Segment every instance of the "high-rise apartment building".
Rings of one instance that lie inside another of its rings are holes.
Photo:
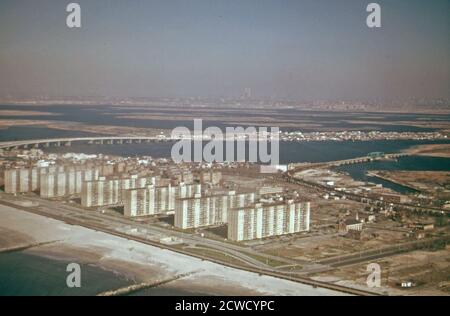
[[[290,200],[291,201],[265,204],[258,203],[251,206],[235,208],[229,212],[228,229],[228,239],[235,241],[239,241],[257,239],[273,236],[296,233],[303,231],[309,231],[310,219],[310,202],[298,202]]]
[[[185,184],[183,183],[177,186],[170,186],[172,185],[162,186],[150,185],[143,188],[124,190],[124,215],[128,217],[159,214],[167,214],[172,212],[175,210],[176,200],[182,198],[192,197],[196,194],[201,194],[201,184]]]
[[[40,184],[40,196],[46,198],[63,197],[67,195],[67,183],[66,172],[56,172],[52,173],[49,173],[41,175]]]
[[[4,171],[4,185],[6,193],[23,193],[35,191],[40,188],[40,176],[48,171],[46,168],[31,167],[33,168],[18,168],[8,169]]]
[[[65,169],[57,168],[52,172],[40,175],[40,196],[46,198],[62,197],[81,194],[82,189],[82,183],[85,181],[96,181],[99,177],[99,172],[98,168],[84,170],[84,169],[79,170],[74,167],[70,167]]]
[[[197,195],[190,198],[183,198],[176,201],[177,205],[175,209],[175,226],[182,229],[196,228],[198,227],[222,224],[228,222],[228,211],[235,207],[242,207],[253,204],[255,201],[255,193],[240,193],[236,194],[234,191],[230,191],[222,194],[212,194],[204,196]]]
[[[5,170],[4,176],[5,188],[5,193],[22,193],[36,191],[44,191],[41,194],[42,197],[59,197],[81,193],[82,181],[92,181],[98,179],[99,175],[99,168],[89,169],[85,169],[85,166],[70,167],[58,166],[50,166],[48,167],[14,168]],[[41,188],[42,184],[45,187]]]
[[[140,178],[136,175],[120,178],[114,177],[110,178],[102,177],[95,181],[84,181],[83,183],[81,195],[81,204],[86,207],[115,205],[122,205],[124,202],[124,192],[129,189],[142,188],[149,184],[154,184],[154,177],[146,177]]]

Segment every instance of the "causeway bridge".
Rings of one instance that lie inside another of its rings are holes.
[[[393,153],[391,154],[385,154],[378,156],[369,155],[365,156],[348,159],[327,162],[313,163],[295,163],[289,164],[289,169],[288,174],[291,176],[297,172],[309,169],[318,168],[327,168],[338,167],[343,165],[347,165],[356,164],[374,161],[391,160],[397,159],[403,157],[411,155],[407,153]]]
[[[165,136],[154,136],[150,137],[140,136],[103,136],[101,137],[74,137],[64,138],[44,139],[24,140],[0,142],[0,149],[16,149],[23,148],[25,149],[30,148],[49,147],[70,146],[74,143],[95,144],[127,144],[140,143],[163,142],[176,140]]]
[[[385,155],[379,157],[375,157],[370,155],[362,157],[336,161],[325,163],[330,167],[336,167],[344,165],[348,165],[352,164],[368,162],[379,160],[392,160],[410,155],[406,153],[394,153],[392,154],[383,154]]]

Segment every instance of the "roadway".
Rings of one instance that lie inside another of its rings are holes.
[[[331,283],[313,280],[309,278],[302,276],[305,272],[301,273],[294,271],[281,271],[275,268],[271,267],[256,259],[235,249],[240,249],[242,252],[243,247],[236,245],[208,239],[147,224],[142,224],[123,218],[106,214],[96,213],[58,202],[27,196],[21,196],[20,200],[11,198],[11,196],[2,194],[2,198],[0,203],[18,209],[62,221],[68,224],[82,226],[94,230],[103,232],[120,237],[180,253],[203,260],[207,260],[219,264],[239,269],[280,278],[313,286],[314,287],[320,287],[355,295],[378,295],[378,293],[367,290],[356,289]],[[237,264],[230,261],[226,261],[196,253],[193,253],[181,248],[162,244],[158,241],[153,240],[145,236],[140,236],[129,232],[130,227],[146,229],[147,234],[151,232],[154,236],[177,236],[188,242],[205,247],[215,249],[221,253],[230,254],[230,257],[238,258],[245,264]],[[28,207],[21,206],[15,203],[24,200],[28,200],[38,202],[40,206]],[[329,269],[328,267],[323,265],[313,264],[310,271],[323,271]],[[259,257],[264,254],[258,253]]]
[[[304,275],[308,274],[327,271],[341,267],[374,260],[426,247],[438,240],[449,242],[450,236],[438,238],[414,241],[371,250],[362,251],[347,255],[343,255],[322,259],[315,262],[309,262],[266,255],[249,248],[230,243],[209,239],[203,237],[145,223],[141,223],[119,216],[91,211],[72,205],[50,200],[46,200],[28,195],[18,198],[3,194],[0,203],[40,215],[53,218],[73,225],[77,225],[162,248],[236,268],[286,279],[315,286],[327,288],[358,295],[372,295],[377,294],[369,291],[362,291],[324,282],[314,281]],[[226,261],[196,253],[189,252],[189,248],[212,250],[242,262],[241,265],[231,261]],[[159,243],[160,237],[172,236],[180,238],[190,246],[183,248],[173,247]],[[26,200],[40,204],[36,207],[25,207],[12,203]],[[276,267],[272,267],[264,262],[264,258],[287,263]],[[298,271],[281,270],[301,264],[302,269]],[[131,228],[138,229],[138,232],[130,232]],[[252,255],[262,258],[262,260],[255,259]],[[144,233],[139,234],[139,229]]]
[[[25,196],[27,197],[21,197],[21,201],[26,200],[39,203],[38,209],[51,216],[56,216],[63,220],[71,220],[78,221],[85,224],[94,223],[103,225],[106,228],[121,232],[125,232],[131,228],[136,228],[144,232],[148,239],[155,240],[159,243],[159,239],[162,237],[172,236],[180,238],[186,243],[203,246],[217,251],[221,253],[225,253],[242,261],[246,264],[263,269],[271,268],[263,262],[271,259],[291,264],[298,264],[297,261],[266,255],[238,245],[205,238],[200,236],[181,232],[176,230],[155,226],[125,218],[108,214],[103,214],[92,211],[87,211],[79,207],[49,200],[45,200],[37,197]],[[258,260],[247,253],[263,258],[263,260]],[[7,200],[7,195],[4,199]]]

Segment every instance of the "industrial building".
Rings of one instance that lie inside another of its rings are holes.
[[[363,229],[363,222],[357,219],[353,219],[349,218],[351,219],[346,219],[339,222],[338,225],[338,232],[341,234],[345,234],[349,232],[350,231],[362,231]]]
[[[285,202],[269,203],[266,204],[258,203],[251,206],[241,207],[236,207],[229,212],[228,225],[228,239],[235,241],[240,241],[258,239],[272,236],[276,236],[295,233],[305,231],[309,231],[310,221],[310,202],[299,202],[290,200]]]

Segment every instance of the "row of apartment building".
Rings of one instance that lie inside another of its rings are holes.
[[[113,169],[107,170],[101,169],[97,166],[49,166],[5,170],[5,193],[14,193],[38,191],[43,198],[62,197],[81,194],[81,204],[85,207],[94,207],[118,205],[124,205],[124,216],[129,217],[174,213],[174,226],[181,229],[189,229],[214,225],[228,224],[228,239],[235,241],[249,240],[300,232],[309,230],[310,216],[310,202],[299,202],[291,200],[280,202],[272,202],[262,197],[266,195],[281,194],[284,188],[263,187],[256,192],[239,192],[213,189],[208,191],[202,184],[212,183],[217,184],[222,181],[221,172],[206,171],[197,173],[194,178],[186,172],[180,173],[180,180],[185,180],[189,183],[172,180],[176,177],[166,178],[152,175],[148,176],[128,175],[101,177],[101,173],[113,174]],[[201,183],[193,183],[195,180]]]
[[[128,176],[116,177],[100,177],[96,180],[92,181],[84,181],[82,185],[81,196],[81,204],[85,207],[94,207],[114,205],[119,205],[124,203],[124,194],[125,190],[139,188],[143,188],[147,185],[155,185],[156,178],[152,176],[144,177],[140,177],[137,175],[126,175]]]
[[[82,182],[98,179],[100,172],[98,168],[87,169],[81,166],[77,167],[52,166],[48,167],[16,168],[4,170],[4,186],[5,192],[13,194],[18,193],[23,193],[39,191],[41,196],[46,198],[61,197],[81,193]]]
[[[71,196],[81,194],[83,182],[95,180],[99,178],[100,173],[98,169],[76,170],[73,167],[68,170],[59,172],[41,174],[40,181],[40,196],[44,198],[51,198]]]
[[[124,215],[130,217],[170,213],[174,210],[174,226],[181,229],[189,229],[217,225],[228,224],[228,239],[236,241],[250,240],[305,231],[309,231],[310,219],[310,203],[290,200],[281,202],[274,202],[258,203],[258,195],[254,192],[239,192],[223,190],[203,191],[200,184],[181,184],[177,186],[163,186],[149,185],[144,188],[129,189],[124,191]]]
[[[159,214],[169,214],[175,211],[176,201],[181,198],[185,198],[194,196],[197,194],[201,194],[201,184],[190,184],[180,183],[179,185],[173,186],[171,184],[163,185],[154,185],[156,184],[149,185],[143,188],[130,189],[124,191],[124,215],[127,217],[143,216]]]
[[[41,174],[46,172],[46,168],[23,168],[19,169],[8,169],[4,171],[4,192],[13,194],[18,193],[23,193],[35,191],[39,189],[40,183],[40,178]]]

